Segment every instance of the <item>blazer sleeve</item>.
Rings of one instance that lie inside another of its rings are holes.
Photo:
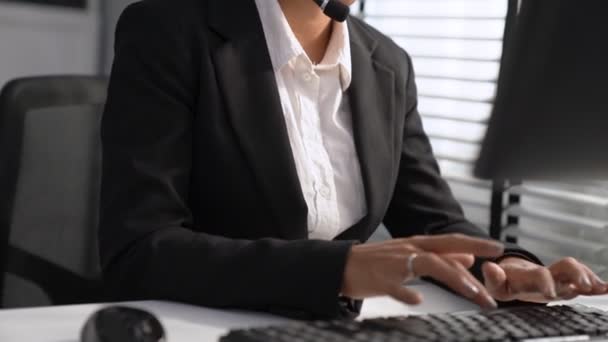
[[[320,317],[334,317],[340,314],[339,294],[345,264],[352,242],[344,241],[287,241],[272,239],[238,240],[201,233],[205,227],[192,228],[193,216],[188,204],[192,158],[192,125],[194,109],[202,99],[198,99],[199,47],[188,43],[188,34],[179,19],[164,12],[157,2],[148,1],[129,6],[119,20],[114,62],[107,103],[102,122],[103,170],[99,233],[99,246],[105,282],[116,299],[148,299],[169,300],[214,307],[232,307],[283,312],[305,312]]]
[[[406,114],[403,132],[403,140],[397,181],[393,196],[384,219],[384,223],[393,237],[405,237],[417,235],[459,233],[482,238],[489,238],[488,234],[470,222],[465,218],[461,207],[454,197],[448,184],[441,176],[439,167],[434,155],[429,139],[424,130],[418,108],[417,88],[415,82],[415,75],[410,57],[406,53],[408,71],[406,90]],[[534,255],[513,244],[507,244],[505,254],[523,257],[537,263],[541,263]],[[473,272],[480,277],[479,262]]]

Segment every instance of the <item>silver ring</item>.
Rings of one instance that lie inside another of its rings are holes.
[[[412,253],[412,254],[408,256],[407,263],[407,268],[409,275],[411,278],[415,278],[417,277],[416,273],[414,269],[414,262],[418,255],[417,253]]]

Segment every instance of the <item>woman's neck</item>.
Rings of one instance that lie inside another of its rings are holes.
[[[325,55],[332,33],[332,23],[331,19],[327,17],[313,1],[307,0],[278,0],[281,7],[293,32],[310,59],[315,63],[320,63]]]

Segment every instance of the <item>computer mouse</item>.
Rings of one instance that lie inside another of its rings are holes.
[[[166,337],[164,329],[159,320],[152,314],[144,310],[121,306],[111,306],[98,310],[90,316],[81,331],[81,342],[164,342]]]

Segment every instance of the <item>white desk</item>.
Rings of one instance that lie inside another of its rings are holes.
[[[187,305],[165,302],[151,301],[145,302],[124,303],[128,305],[143,308],[157,315],[166,329],[169,342],[191,342],[216,341],[231,328],[238,328],[283,323],[288,319],[257,313],[208,309]],[[0,342],[78,342],[80,329],[90,314],[104,305],[101,304],[10,310],[0,310]],[[389,298],[377,298],[365,301],[361,318],[397,315],[459,311],[475,309],[475,306],[432,285],[422,284],[413,286],[424,294],[424,304],[414,307],[401,304]],[[608,296],[589,298],[580,298],[574,302],[608,310]]]

